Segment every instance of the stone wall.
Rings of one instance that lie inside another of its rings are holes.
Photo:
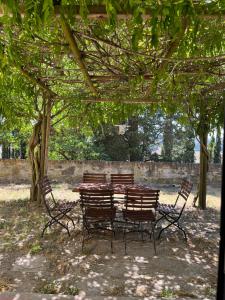
[[[58,161],[50,161],[49,164],[49,172],[48,172],[50,179],[60,183],[66,182],[67,183],[75,183],[82,180],[82,175],[84,172],[95,173],[106,173],[109,180],[111,173],[134,173],[136,183],[137,182],[148,183],[171,184],[179,183],[182,178],[186,178],[190,180],[194,183],[197,183],[199,174],[199,164],[184,164],[176,163],[154,162],[119,162],[97,161],[65,161],[62,160]],[[30,183],[31,179],[31,173],[29,161],[25,160],[0,160],[0,184],[15,183],[15,184],[26,183]],[[208,180],[208,184],[213,185],[220,185],[221,181],[221,165],[217,164],[213,164],[209,166]]]

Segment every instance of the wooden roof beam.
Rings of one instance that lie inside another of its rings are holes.
[[[80,51],[77,44],[76,40],[73,35],[73,34],[69,25],[66,21],[63,15],[61,13],[60,18],[60,22],[62,27],[63,33],[64,31],[65,38],[69,44],[71,51],[82,73],[84,78],[92,93],[96,95],[97,93],[97,91],[90,77],[84,62],[82,59]]]
[[[92,103],[111,102],[114,102],[120,104],[124,104],[122,103],[129,104],[144,104],[159,103],[160,101],[155,99],[147,98],[142,98],[138,99],[140,98],[128,99],[124,99],[118,100],[120,99],[101,98],[95,98],[91,99],[92,98],[88,99],[84,99],[80,100],[83,102]]]
[[[103,19],[108,18],[108,17],[105,5],[89,5],[87,6],[88,10],[88,18]],[[225,10],[221,10],[220,12],[215,11],[211,12],[210,13],[206,6],[200,5],[196,2],[194,5],[199,16],[206,18],[214,18],[218,16],[223,16],[221,17],[225,18]],[[74,16],[78,17],[82,17],[80,15],[80,6],[78,5],[55,5],[55,11],[56,15],[60,15],[60,12],[62,8],[65,14],[69,12],[71,16],[71,12],[73,12]],[[126,10],[122,8],[117,13],[118,20],[119,19],[127,19],[131,18],[132,14],[132,12],[128,10]],[[1,17],[7,14],[7,15],[12,16],[12,13],[10,13],[5,9],[5,5],[1,3],[0,8],[0,17]],[[149,7],[150,8],[146,8],[144,13],[143,14],[143,18],[148,18],[152,16],[151,8]],[[20,13],[22,18],[25,14],[25,10],[23,6],[21,4]]]
[[[88,12],[88,18],[100,19],[104,19],[108,18],[108,17],[105,5],[89,5],[87,6]],[[210,12],[208,11],[206,6],[205,6],[197,4],[193,5],[195,6],[197,12],[201,17],[210,18],[214,17],[221,16],[225,17],[225,10],[221,10],[221,12]],[[65,5],[61,6],[56,5],[55,8],[55,13],[60,15],[60,11],[62,8],[65,13],[68,11],[71,14],[72,11],[75,17],[81,17],[80,14],[80,6],[78,5]],[[117,11],[117,18],[120,19],[127,19],[131,18],[133,12],[126,9],[122,8],[121,9]],[[150,6],[148,9],[148,6],[143,14],[143,18],[146,19],[151,17],[152,16],[152,12]]]

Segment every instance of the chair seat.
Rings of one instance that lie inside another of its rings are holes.
[[[167,204],[158,204],[157,209],[158,212],[160,213],[160,212],[168,214],[177,214],[179,213],[174,206],[175,205]]]
[[[86,218],[94,220],[98,220],[106,221],[110,220],[115,219],[116,213],[116,209],[115,207],[111,209],[107,208],[86,208],[86,213],[85,211],[86,217]]]
[[[52,209],[55,210],[70,210],[76,206],[77,204],[77,202],[60,202],[62,203],[57,203],[56,206]]]
[[[136,222],[142,221],[140,222],[147,221],[155,221],[155,216],[152,210],[123,210],[123,215],[124,219],[127,219],[133,221],[138,221]]]

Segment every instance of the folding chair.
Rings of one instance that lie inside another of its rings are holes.
[[[54,197],[49,179],[48,179],[46,175],[39,183],[41,192],[43,199],[49,218],[49,220],[45,225],[42,232],[42,238],[44,235],[44,233],[47,228],[52,226],[54,224],[58,224],[67,230],[68,235],[70,236],[70,232],[68,226],[69,221],[72,221],[74,228],[75,226],[73,219],[67,214],[78,204],[75,202],[59,202],[61,203],[56,202],[55,198]],[[66,218],[68,221],[66,225],[61,221]]]
[[[83,176],[83,183],[106,183],[106,174],[94,173],[84,173]]]
[[[123,211],[123,215],[125,222],[124,238],[125,242],[125,255],[127,252],[127,233],[136,232],[142,232],[142,241],[143,239],[143,232],[149,234],[151,240],[152,234],[153,236],[154,250],[156,255],[155,233],[154,230],[155,229],[156,213],[157,202],[159,198],[159,190],[142,189],[132,188],[128,188],[126,194],[125,204],[125,208]],[[146,225],[150,225],[150,228],[147,228]]]
[[[127,173],[129,174],[111,174],[111,184],[113,185],[114,193],[117,194],[121,194],[124,196],[114,196],[115,203],[123,205],[124,203],[126,188],[134,184],[134,174],[130,173],[132,174]]]
[[[114,185],[120,184],[125,185],[133,185],[134,183],[134,174],[111,174],[111,183]]]
[[[174,204],[162,204],[158,203],[157,209],[158,213],[162,216],[155,222],[157,223],[161,220],[165,219],[165,220],[169,222],[169,224],[165,227],[160,230],[158,237],[158,239],[160,238],[163,231],[173,225],[183,232],[185,240],[187,240],[186,232],[185,231],[181,226],[179,220],[180,222],[181,217],[186,205],[187,201],[188,198],[192,189],[193,184],[186,180],[183,180],[175,202]],[[182,201],[182,204],[179,208],[178,204],[181,203]]]
[[[82,243],[82,252],[84,247],[84,242],[91,237],[91,233],[98,231],[111,231],[111,251],[113,254],[113,237],[115,234],[113,223],[116,215],[116,208],[114,207],[113,196],[113,190],[109,189],[94,190],[82,189],[80,192],[80,203],[82,211],[83,220],[83,224],[82,235],[83,236]],[[84,236],[87,231],[87,237]]]

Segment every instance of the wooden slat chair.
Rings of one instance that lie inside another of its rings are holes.
[[[158,237],[158,239],[160,238],[163,231],[173,225],[183,232],[185,240],[186,239],[187,239],[186,233],[185,231],[180,224],[180,220],[186,205],[187,201],[188,198],[191,192],[193,185],[192,183],[186,180],[183,180],[181,184],[180,189],[178,192],[178,194],[174,204],[164,204],[158,203],[157,209],[158,213],[162,216],[157,220],[156,224],[157,223],[162,220],[166,220],[169,224],[165,227],[160,230]]]
[[[115,185],[119,184],[132,185],[134,184],[134,174],[111,174],[111,183]]]
[[[105,183],[107,182],[106,178],[106,174],[96,173],[84,173],[83,176],[83,183]]]
[[[151,239],[153,235],[153,240],[155,255],[156,253],[155,235],[154,228],[155,230],[156,212],[157,202],[159,198],[159,190],[142,189],[144,188],[139,189],[133,188],[128,188],[126,193],[125,208],[123,211],[123,215],[125,222],[124,238],[125,242],[125,253],[127,253],[127,241],[126,234],[132,232],[142,232],[142,241],[143,239],[143,233],[145,232],[149,234]],[[150,225],[150,228],[146,228],[146,225]]]
[[[113,190],[109,189],[94,190],[82,189],[80,192],[80,203],[82,211],[83,221],[83,226],[82,233],[83,237],[82,242],[82,252],[84,247],[84,242],[91,237],[91,233],[98,231],[107,230],[111,231],[111,252],[113,252],[113,236],[115,235],[114,226],[114,221],[116,214],[116,208],[114,207],[113,194]],[[84,236],[87,231],[87,237]]]
[[[134,184],[134,174],[130,173],[132,174],[111,174],[111,184],[112,184],[114,188],[114,193],[116,190],[120,190],[122,186],[122,189],[127,190],[123,188],[123,186],[129,186]],[[124,204],[124,196],[115,196],[114,199],[115,199],[115,203],[120,204]]]
[[[69,221],[72,221],[74,228],[75,226],[73,219],[68,215],[71,210],[78,204],[75,202],[57,202],[54,197],[49,179],[48,179],[46,175],[39,183],[41,192],[43,199],[49,218],[48,222],[45,225],[42,232],[42,238],[44,235],[44,233],[47,228],[52,226],[54,224],[58,224],[67,230],[68,235],[70,236],[70,233],[68,225]],[[68,220],[67,225],[62,222],[63,218]]]

